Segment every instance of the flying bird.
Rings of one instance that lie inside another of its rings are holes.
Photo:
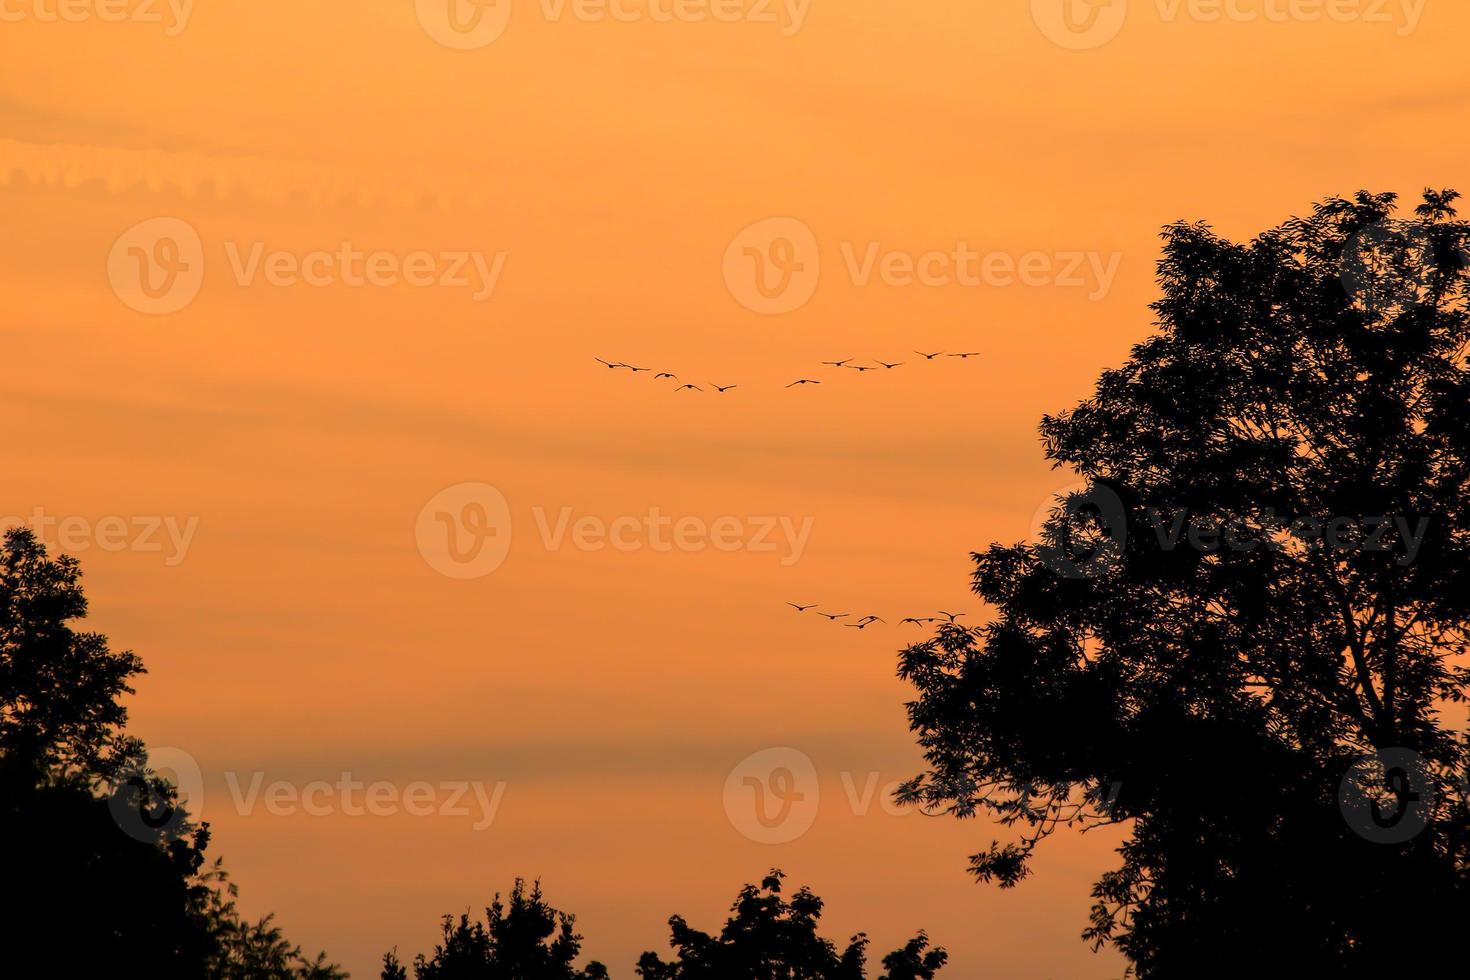
[[[932,360],[943,354],[945,352],[940,352],[928,353],[916,350],[914,353],[921,355],[927,360]]]
[[[900,366],[905,362],[888,363],[880,361],[876,362],[884,368],[889,369],[897,368],[895,367]]]
[[[598,357],[593,358],[610,369],[627,366],[617,362],[609,362]]]
[[[691,389],[697,392],[702,392],[702,389],[692,384],[685,384],[675,389],[676,392],[688,389]]]
[[[824,361],[822,364],[831,366],[842,367],[849,363],[854,358],[848,358],[840,361]]]
[[[714,387],[719,394],[738,387],[737,385],[721,386],[715,383]]]
[[[848,616],[849,614],[845,613],[839,614],[830,614],[818,611],[818,614],[832,621]]]
[[[662,372],[657,374],[656,375],[655,380],[666,378],[678,380],[677,375],[666,372]]]
[[[856,628],[862,630],[873,624],[872,621],[861,621],[863,622],[845,624],[845,628]]]
[[[621,364],[617,366],[626,368],[635,373],[652,371],[652,369],[625,364]]]
[[[964,353],[953,353],[948,355],[952,357],[958,357],[964,359],[975,356],[980,356],[980,352],[966,352]]]
[[[901,625],[911,623],[915,625],[923,625],[927,620],[914,617],[906,617],[900,621]]]
[[[863,618],[860,622],[867,623],[878,622],[886,624],[886,621],[875,615],[870,615]]]
[[[793,607],[799,612],[805,612],[806,610],[814,608],[816,604],[801,605],[796,603],[788,602],[786,604]]]
[[[809,379],[799,379],[784,387],[788,388],[799,385],[814,384],[819,384],[822,382]]]
[[[953,623],[958,619],[963,617],[968,614],[962,613],[957,614],[939,610],[940,614],[948,617],[948,622]]]
[[[878,370],[877,368],[869,366],[853,365],[847,368],[861,372]]]

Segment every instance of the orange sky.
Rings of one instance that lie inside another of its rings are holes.
[[[621,3],[622,21],[516,0],[502,36],[472,50],[450,50],[433,2],[201,4],[182,8],[122,0],[120,23],[84,2],[56,21],[54,0],[0,0],[0,187],[9,233],[0,238],[9,477],[0,488],[0,514],[71,519],[64,547],[83,559],[96,627],[149,665],[131,705],[134,732],[197,761],[205,786],[203,812],[253,914],[275,909],[290,937],[370,977],[383,950],[427,948],[440,913],[481,906],[516,875],[541,876],[553,903],[576,912],[590,952],[627,978],[640,950],[664,949],[671,912],[712,929],[739,885],[778,865],[827,899],[831,936],[866,928],[885,950],[922,926],[952,951],[954,977],[1108,978],[1122,965],[1077,940],[1113,839],[1055,840],[1029,882],[1009,894],[969,882],[965,857],[991,841],[991,827],[889,814],[863,792],[917,772],[894,655],[917,631],[896,619],[940,608],[982,612],[967,593],[969,550],[1026,536],[1036,511],[1072,478],[1047,470],[1035,432],[1040,414],[1070,406],[1147,331],[1158,227],[1177,218],[1208,219],[1227,235],[1248,236],[1333,193],[1465,185],[1464,3],[1235,1],[1221,17],[1169,0],[1118,0],[1073,47],[1055,42],[1058,5],[811,0],[798,25],[780,0],[729,21],[655,18],[674,4]],[[232,792],[274,782],[505,783],[491,827],[457,816],[239,813]],[[743,758],[780,746],[811,762],[809,830],[785,844],[751,841],[727,812],[725,782]],[[467,482],[493,486],[509,509],[504,564],[475,578],[439,574],[431,498]],[[158,217],[198,234],[197,295],[170,313],[137,313],[129,229]],[[411,253],[504,260],[488,297],[460,285],[373,285],[319,256],[308,263],[325,285],[290,284],[289,265],[346,245],[397,270]],[[741,230],[770,217],[793,219],[811,300],[786,313],[754,312]],[[923,282],[903,283],[903,256],[953,252],[963,244],[995,263],[971,285],[934,257]],[[648,515],[729,533],[731,546],[654,547]],[[565,517],[622,523],[624,548],[542,539]],[[860,632],[794,613],[787,599],[890,620]],[[803,542],[762,551],[753,535],[770,517],[810,531]],[[597,366],[594,355],[675,372],[705,392]],[[909,362],[874,374],[820,366],[843,357]],[[915,363],[914,348],[984,354]],[[891,274],[860,281],[867,255]],[[1086,285],[1066,284],[1074,253]]]

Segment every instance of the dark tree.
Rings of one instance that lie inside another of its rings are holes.
[[[75,559],[66,556],[51,559],[29,531],[16,529],[6,532],[0,554],[0,758],[11,772],[107,778],[138,759],[142,746],[120,734],[127,714],[119,699],[132,691],[129,680],[144,671],[140,660],[130,652],[111,652],[104,636],[71,630],[69,623],[86,617],[87,605],[80,584],[80,569]]]
[[[983,629],[951,627],[904,653],[900,671],[919,691],[909,713],[931,769],[901,791],[908,802],[965,817],[988,813],[1021,833],[972,858],[975,875],[1010,887],[1026,876],[1033,847],[1059,827],[1116,823],[1127,834],[1119,865],[1097,883],[1089,938],[1121,948],[1141,976],[1359,976],[1432,958],[1470,919],[1470,828],[1463,795],[1468,743],[1457,730],[1470,677],[1464,656],[1470,605],[1470,320],[1467,316],[1467,225],[1455,219],[1455,192],[1427,192],[1412,221],[1395,220],[1392,194],[1331,200],[1244,245],[1224,240],[1202,224],[1177,224],[1165,230],[1156,330],[1120,369],[1105,372],[1091,398],[1041,425],[1047,458],[1080,474],[1088,488],[1059,503],[1037,544],[997,545],[975,557],[974,589],[995,612]]]
[[[839,954],[835,944],[817,935],[824,902],[803,886],[788,901],[781,898],[783,874],[774,870],[757,886],[745,885],[732,908],[732,915],[717,938],[691,928],[680,915],[670,918],[671,941],[678,958],[666,963],[651,951],[642,955],[636,971],[647,980],[864,980],[868,939],[860,934]],[[884,958],[885,980],[930,980],[948,959],[944,949],[930,949],[927,937],[922,932],[905,946]]]
[[[11,530],[0,543],[0,860],[8,902],[0,920],[5,975],[91,977],[134,974],[162,978],[249,978],[253,980],[332,980],[343,975],[320,957],[309,962],[266,921],[254,924],[242,920],[234,908],[234,891],[217,864],[204,871],[208,825],[195,826],[177,802],[173,788],[149,770],[143,744],[122,732],[127,712],[119,701],[143,666],[134,654],[112,652],[101,634],[74,631],[72,624],[87,615],[78,563],[69,557],[51,558],[28,530]]]
[[[430,958],[418,955],[413,966],[417,980],[605,980],[608,971],[600,964],[592,961],[583,971],[573,965],[580,953],[582,937],[575,932],[575,917],[561,912],[545,902],[538,881],[528,893],[523,880],[517,879],[507,905],[498,894],[486,912],[486,923],[472,922],[467,914],[443,917],[443,937]],[[384,956],[383,980],[406,980],[408,974],[393,952]]]

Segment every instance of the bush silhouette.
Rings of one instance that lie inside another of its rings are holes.
[[[667,963],[650,951],[640,958],[636,973],[648,980],[864,980],[867,938],[859,934],[840,955],[834,944],[816,934],[824,903],[804,887],[787,900],[781,897],[783,873],[773,870],[759,886],[745,885],[734,904],[731,917],[717,938],[692,929],[679,915],[669,919],[676,958]],[[518,878],[507,906],[497,894],[484,923],[472,922],[467,914],[443,918],[443,937],[431,957],[417,956],[412,967],[416,980],[606,980],[607,968],[594,960],[581,972],[573,964],[580,951],[581,937],[574,932],[574,918],[547,905],[537,884],[529,893]],[[931,947],[922,932],[903,947],[884,958],[885,980],[931,980],[948,959],[944,950]],[[409,974],[394,951],[385,955],[382,980],[407,980]]]

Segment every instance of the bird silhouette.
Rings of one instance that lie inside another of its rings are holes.
[[[848,369],[854,370],[859,372],[872,371],[878,370],[875,367],[858,365],[853,365],[848,367]]]
[[[856,628],[862,630],[873,624],[872,621],[863,621],[863,622],[844,624],[846,628]]]
[[[735,385],[721,386],[717,384],[713,385],[718,393],[723,393],[739,386]]]
[[[892,369],[902,365],[904,362],[887,363],[880,360],[877,363],[886,369]]]
[[[940,352],[928,353],[916,350],[914,353],[921,355],[927,360],[932,360],[943,354],[945,352]]]
[[[840,361],[824,361],[822,364],[831,366],[842,367],[849,363],[854,358],[848,358]]]
[[[915,625],[923,625],[925,620],[915,617],[906,617],[900,621],[900,624],[907,624],[911,623]]]
[[[886,624],[886,620],[884,620],[880,617],[874,615],[870,615],[863,618],[860,622],[867,623],[878,622]]]
[[[593,358],[610,369],[614,369],[625,366],[619,362],[609,362],[599,357]]]
[[[648,372],[652,370],[644,367],[638,367],[628,364],[621,364],[617,366],[626,368],[635,373],[644,372]]]
[[[656,375],[655,380],[666,378],[678,380],[677,375],[666,372],[662,372],[657,374]]]
[[[805,612],[806,610],[814,608],[816,604],[801,605],[796,603],[788,602],[786,604],[793,607],[799,612]]]
[[[953,353],[948,355],[952,357],[958,357],[964,359],[975,356],[980,356],[980,352],[966,352],[964,353]]]
[[[688,389],[691,389],[697,392],[702,392],[702,389],[692,384],[685,384],[675,389],[676,392]]]
[[[831,614],[819,611],[818,614],[832,621],[848,616],[848,613],[835,614]]]
[[[953,623],[958,619],[963,617],[968,614],[962,613],[957,614],[939,610],[940,614],[948,617],[948,622]]]
[[[822,382],[809,379],[804,379],[804,378],[793,382],[784,387],[790,388],[794,386],[812,384],[819,384]]]

